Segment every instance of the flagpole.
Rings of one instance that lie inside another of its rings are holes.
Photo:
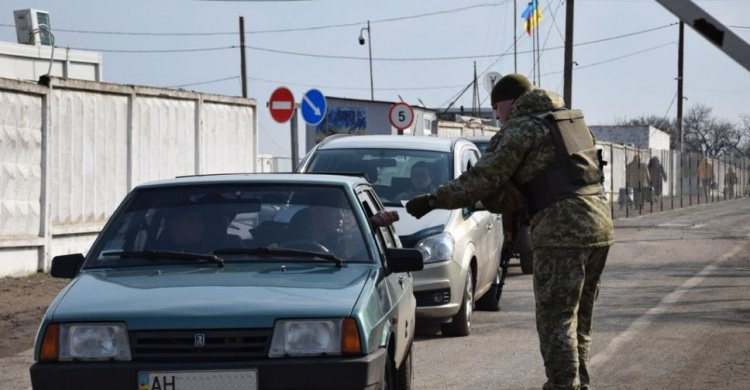
[[[572,77],[573,55],[573,36],[574,8],[574,0],[568,0],[566,4],[566,21],[565,42],[564,65],[564,99],[566,104],[569,109],[572,107]]]
[[[514,0],[514,4],[513,19],[514,23],[513,36],[514,41],[513,45],[514,49],[514,73],[517,73],[517,40],[518,42],[517,35],[517,0]]]
[[[542,88],[541,87],[541,70],[540,65],[541,67],[540,61],[541,49],[539,33],[540,32],[539,23],[541,19],[540,17],[537,17],[536,22],[536,35],[535,33],[536,38],[537,48],[537,64],[536,68],[538,73],[537,82],[538,80],[538,87]],[[541,10],[537,10],[538,13],[541,13]],[[539,7],[538,3],[536,7]]]

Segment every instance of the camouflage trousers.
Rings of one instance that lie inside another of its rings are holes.
[[[590,352],[592,337],[592,322],[594,302],[596,298],[600,277],[605,265],[609,247],[599,248],[562,248],[546,247],[534,249],[533,277],[536,306],[536,320],[541,352],[544,361],[547,380],[543,389],[589,389],[590,378],[589,369]]]

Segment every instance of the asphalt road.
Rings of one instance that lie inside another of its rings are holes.
[[[616,221],[616,243],[612,248],[603,276],[600,295],[595,309],[592,388],[629,389],[747,389],[750,382],[750,198],[727,202]],[[475,312],[472,335],[464,338],[421,337],[415,344],[415,383],[417,389],[540,389],[545,379],[535,327],[532,279],[530,275],[520,275],[520,268],[512,268],[502,299],[503,309],[498,313]]]
[[[593,352],[593,388],[626,389],[746,389],[750,380],[750,199],[736,200],[616,221],[616,244],[611,250],[595,312]],[[545,379],[535,330],[532,276],[521,275],[519,267],[512,267],[502,299],[504,309],[498,313],[475,312],[472,335],[464,338],[444,338],[440,335],[420,337],[415,344],[415,389],[540,389]],[[29,389],[28,370],[32,355],[28,351],[0,361],[0,389]]]

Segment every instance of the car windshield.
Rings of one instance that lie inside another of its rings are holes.
[[[445,152],[418,150],[388,149],[362,148],[364,149],[339,149],[319,150],[313,156],[307,171],[315,173],[338,172],[363,173],[373,185],[373,187],[383,203],[388,206],[402,206],[402,202],[420,194],[430,193],[453,177],[453,167],[451,155]]]
[[[227,264],[244,261],[321,261],[339,264],[343,262],[372,262],[362,231],[353,205],[342,187],[298,185],[213,185],[209,186],[169,187],[136,190],[126,201],[103,232],[92,251],[87,267],[118,267],[160,264],[189,264],[197,266],[214,266],[221,262]]]
[[[489,140],[484,141],[484,140],[479,141],[478,139],[477,141],[473,141],[473,142],[477,147],[482,154],[484,154],[486,150],[489,145]]]

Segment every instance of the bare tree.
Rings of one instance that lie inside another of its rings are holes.
[[[740,116],[740,122],[738,126],[740,130],[742,138],[742,143],[741,143],[738,151],[746,157],[750,158],[750,114],[744,114]]]
[[[711,113],[713,109],[703,104],[697,104],[689,110],[683,121],[685,149],[691,151],[714,157],[722,155],[734,154],[739,150],[739,146],[742,141],[742,134],[740,127],[727,120],[715,118]]]

